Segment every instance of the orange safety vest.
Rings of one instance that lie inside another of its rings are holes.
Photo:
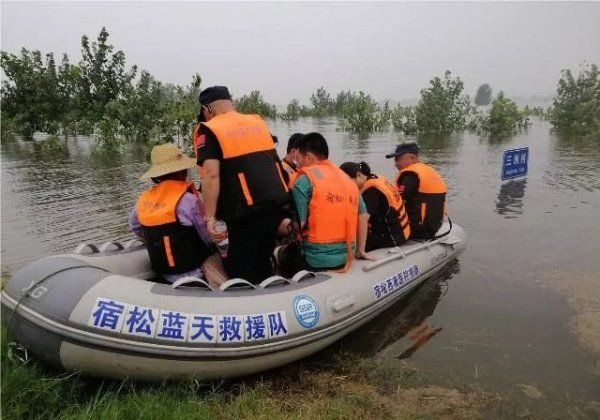
[[[402,230],[405,240],[407,240],[410,236],[410,223],[400,194],[397,188],[395,188],[384,176],[377,175],[376,177],[367,179],[363,186],[361,192],[363,192],[370,188],[375,188],[385,196],[388,202],[389,207],[396,213],[398,221]]]
[[[312,195],[309,203],[307,229],[304,233],[307,242],[315,244],[326,244],[343,242],[347,244],[348,256],[346,266],[343,271],[347,271],[352,260],[352,243],[356,241],[358,218],[359,191],[353,181],[341,170],[329,160],[323,160],[318,163],[300,169],[299,174],[305,174],[312,185]]]
[[[402,196],[407,210],[410,222],[413,226],[413,234],[416,228],[427,231],[428,236],[433,237],[442,224],[443,218],[446,211],[445,197],[447,192],[446,185],[441,176],[434,168],[421,162],[417,162],[405,168],[398,173],[395,180],[396,187],[398,186],[403,176],[407,173],[415,173],[419,180],[419,186],[417,194],[413,197]]]
[[[185,226],[180,223],[177,217],[176,210],[178,204],[184,194],[189,191],[197,195],[193,183],[183,181],[167,180],[159,183],[149,190],[142,193],[136,204],[136,213],[140,223],[153,270],[160,274],[179,274],[198,268],[210,254],[208,246],[203,242],[194,226]]]
[[[250,210],[279,206],[288,201],[288,188],[282,174],[282,170],[278,160],[273,140],[267,126],[259,115],[246,115],[232,111],[218,115],[209,121],[202,124],[212,131],[219,143],[223,154],[220,170],[221,185],[217,210],[217,217],[226,220],[242,218]]]
[[[294,166],[290,165],[285,159],[281,161],[281,164],[284,170],[287,174],[289,179],[288,184],[287,183],[289,189],[292,189],[295,181],[298,175],[298,171]]]

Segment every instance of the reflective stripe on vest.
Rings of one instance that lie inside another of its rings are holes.
[[[147,227],[162,225],[177,222],[176,211],[176,207],[183,194],[189,190],[190,192],[195,191],[192,182],[168,180],[160,183],[149,190],[144,192],[137,201],[136,208],[137,213],[140,224]]]
[[[312,186],[312,194],[309,206],[307,229],[306,235],[308,242],[318,244],[337,243],[341,242],[350,243],[355,241],[358,219],[358,190],[356,186],[347,175],[327,159],[316,164],[300,169],[299,174],[306,174]]]
[[[397,213],[399,222],[405,238],[407,240],[410,236],[410,226],[407,214],[400,194],[396,188],[383,176],[378,175],[374,178],[371,178],[366,181],[363,186],[361,192],[363,192],[370,188],[374,188],[381,192],[387,199],[389,207]]]

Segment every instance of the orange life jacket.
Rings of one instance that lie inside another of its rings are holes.
[[[390,208],[395,214],[402,230],[405,241],[410,237],[410,223],[400,194],[397,188],[395,188],[384,176],[377,175],[376,177],[370,178],[363,185],[361,192],[363,192],[370,188],[375,188],[386,197]]]
[[[352,260],[353,250],[352,245],[356,240],[358,217],[359,192],[353,181],[341,170],[329,160],[323,160],[318,163],[300,169],[299,174],[305,174],[312,185],[312,194],[309,205],[307,227],[304,236],[309,243],[318,244],[327,244],[343,242],[347,244],[348,256],[346,266],[343,271],[347,271]]]
[[[446,185],[441,176],[434,168],[421,162],[417,162],[405,168],[398,173],[395,180],[396,187],[400,184],[403,176],[408,173],[416,174],[419,180],[419,186],[417,194],[411,197],[402,195],[412,228],[413,235],[416,230],[424,231],[426,237],[432,238],[440,227],[443,221],[443,217],[446,211],[445,198],[447,191]]]
[[[294,166],[290,165],[285,159],[281,161],[282,166],[285,172],[287,173],[288,177],[288,184],[287,184],[289,189],[293,188],[294,183],[298,175],[298,171]]]
[[[227,221],[241,218],[250,210],[283,205],[288,199],[288,188],[282,174],[282,170],[277,157],[274,142],[267,126],[259,115],[246,115],[231,111],[217,116],[202,124],[208,128],[216,137],[221,147],[223,157],[221,162],[220,171],[221,186],[217,208],[217,217]]]
[[[203,242],[194,226],[185,226],[180,223],[177,217],[176,210],[178,204],[184,194],[188,191],[198,195],[192,183],[183,181],[167,180],[159,183],[149,190],[142,193],[136,204],[136,213],[140,223],[153,270],[159,274],[175,274],[184,273],[199,267],[210,254],[208,246]]]

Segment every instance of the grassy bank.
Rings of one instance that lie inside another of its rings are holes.
[[[498,398],[493,396],[427,385],[419,373],[407,364],[386,364],[382,361],[360,359],[355,356],[341,353],[339,349],[326,351],[310,361],[295,364],[257,376],[239,380],[204,383],[191,379],[179,382],[163,383],[137,383],[126,381],[97,380],[59,371],[34,361],[24,364],[10,359],[6,334],[3,330],[1,355],[2,365],[2,419],[96,418],[109,419],[167,419],[188,418],[201,419],[320,418],[472,418],[481,416],[484,409]]]

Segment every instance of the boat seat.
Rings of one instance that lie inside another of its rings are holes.
[[[289,280],[281,276],[275,275],[274,275],[262,281],[258,286],[261,288],[266,288],[275,286],[280,285],[289,284],[290,282]]]
[[[314,278],[318,276],[314,273],[315,272],[304,270],[302,270],[298,272],[290,279],[291,284],[296,284],[303,280],[310,278]]]
[[[92,251],[87,253],[98,253],[100,252],[97,246],[93,244],[83,242],[85,243],[81,243],[74,249],[73,253],[76,254],[82,254],[86,253],[85,250],[89,248]]]
[[[208,283],[204,280],[200,278],[192,276],[185,276],[172,283],[171,288],[176,289],[180,287],[187,288],[185,287],[203,288],[201,289],[213,290]]]
[[[145,245],[144,241],[142,239],[138,238],[134,238],[129,240],[124,244],[124,249],[127,250],[129,250],[136,247],[141,247]]]
[[[235,278],[226,281],[219,286],[220,291],[234,290],[245,289],[254,289],[256,288],[253,284],[246,280],[239,278]]]
[[[116,252],[124,249],[124,247],[120,242],[116,241],[110,241],[102,244],[99,249],[99,252],[103,254],[109,252],[110,247],[113,246],[116,248]]]

